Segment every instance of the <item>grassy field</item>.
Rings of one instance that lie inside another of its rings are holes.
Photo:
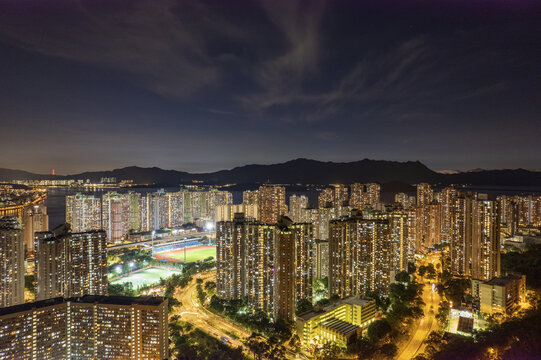
[[[186,253],[186,261],[184,255],[184,251],[173,254],[169,256],[180,261],[192,262],[199,261],[207,258],[216,256],[216,251],[215,247],[207,247],[202,249],[192,250],[188,250]]]
[[[114,284],[120,284],[130,282],[133,284],[134,290],[141,286],[150,285],[159,282],[161,278],[167,278],[173,275],[182,272],[173,270],[156,268],[150,268],[139,272],[131,274],[125,277],[116,280],[111,283]]]

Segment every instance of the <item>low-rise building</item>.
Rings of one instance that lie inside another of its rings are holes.
[[[311,343],[324,343],[331,340],[339,346],[345,347],[355,339],[368,325],[374,321],[376,310],[376,305],[375,300],[369,298],[359,297],[348,297],[333,304],[299,315],[296,320],[297,333],[303,345],[306,346]]]
[[[479,300],[481,313],[487,314],[502,313],[510,313],[518,306],[520,302],[525,300],[526,290],[526,279],[525,275],[510,274],[494,278],[488,281],[484,281],[472,279],[472,296]]]

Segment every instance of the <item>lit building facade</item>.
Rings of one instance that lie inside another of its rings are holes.
[[[453,226],[450,243],[450,266],[452,275],[466,276],[476,279],[488,281],[495,277],[499,276],[500,270],[500,223],[499,202],[492,200],[487,194],[467,193],[458,193],[452,215],[452,222]]]
[[[336,294],[342,298],[357,295],[363,295],[367,291],[373,291],[383,294],[388,294],[391,277],[391,255],[392,251],[391,242],[391,225],[389,220],[377,219],[365,219],[358,214],[346,219],[334,220],[330,222],[329,252],[330,256],[329,273],[329,295]]]
[[[398,193],[396,194],[395,195],[395,203],[400,204],[401,207],[406,210],[411,209],[415,206],[416,202],[416,200],[415,196],[411,196],[405,193]]]
[[[322,190],[318,196],[318,208],[328,208],[333,206],[334,196],[334,190],[331,188],[326,188]]]
[[[265,224],[251,219],[245,218],[243,214],[236,214],[234,221],[218,222],[216,230],[217,242],[217,295],[221,298],[232,300],[246,297],[249,303],[271,315],[276,319],[280,318],[286,321],[292,321],[294,317],[295,303],[301,299],[312,299],[312,273],[313,241],[311,225],[303,223],[295,224],[285,217],[276,224]]]
[[[18,217],[0,217],[0,307],[10,306],[20,304],[24,302],[24,280],[25,270],[24,261],[25,257],[24,238],[19,219]]]
[[[116,192],[108,192],[102,196],[102,229],[106,231],[108,240],[110,244],[120,243],[123,237],[127,236],[129,233],[130,227],[130,198],[124,194],[119,194]]]
[[[97,359],[132,360],[130,359],[161,360],[169,358],[168,345],[168,307],[166,298],[148,297],[131,298],[127,297],[86,296],[67,299],[58,298],[34,302],[0,309],[0,358],[14,360]]]
[[[92,195],[85,195],[78,193],[79,194],[66,196],[66,222],[70,224],[72,231],[77,232],[81,232],[95,230],[100,230],[102,227],[101,199]]]
[[[315,242],[315,251],[314,255],[315,257],[314,272],[314,276],[319,279],[321,279],[329,276],[329,244],[327,240],[321,240],[317,239]]]
[[[35,268],[34,272],[35,282],[36,300],[42,300],[57,297],[78,297],[86,295],[105,295],[107,291],[107,246],[106,235],[104,231],[92,231],[80,233],[71,233],[68,226],[62,225],[49,232],[42,232],[36,233],[35,242]]]
[[[34,234],[37,232],[48,231],[49,227],[49,218],[47,214],[47,210],[45,204],[41,203],[42,204],[36,204],[30,205],[26,207],[23,214],[24,241],[27,253],[34,253]]]
[[[260,187],[258,191],[258,204],[260,221],[266,224],[276,224],[282,215],[287,214],[287,207],[285,201],[285,187],[281,186],[267,184]]]
[[[303,222],[303,210],[308,208],[308,200],[307,196],[303,195],[293,195],[289,197],[289,208],[288,217],[295,222]]]

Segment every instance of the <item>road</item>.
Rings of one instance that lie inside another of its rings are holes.
[[[405,347],[402,353],[398,356],[397,360],[410,360],[422,352],[423,347],[423,343],[430,333],[438,329],[439,325],[435,317],[436,312],[437,312],[440,300],[437,292],[433,292],[431,285],[425,284],[423,288],[423,293],[422,298],[425,303],[424,312],[424,316],[421,320],[415,332],[411,337],[410,340]]]
[[[182,320],[188,322],[212,336],[221,341],[222,336],[226,336],[229,340],[232,347],[241,347],[246,354],[250,354],[248,348],[240,341],[231,337],[229,333],[237,335],[239,338],[244,339],[250,336],[251,332],[221,317],[203,309],[196,295],[197,284],[196,279],[200,278],[205,281],[215,281],[216,273],[212,271],[194,277],[193,281],[187,285],[184,289],[178,289],[175,296],[182,304],[173,315],[178,314]]]
[[[222,336],[226,336],[229,340],[230,347],[240,347],[246,355],[252,357],[253,353],[247,348],[241,340],[247,339],[251,334],[251,332],[240,326],[224,318],[204,309],[197,298],[197,277],[205,281],[215,281],[216,275],[215,271],[211,271],[196,276],[184,289],[177,289],[175,296],[182,304],[172,315],[180,315],[181,320],[191,323],[194,326],[221,341]],[[286,359],[295,359],[300,358],[300,355],[294,354],[291,350],[287,350],[286,355]],[[235,334],[239,339],[232,338],[230,334]]]

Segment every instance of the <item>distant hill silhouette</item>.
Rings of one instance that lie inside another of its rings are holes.
[[[196,180],[209,184],[251,184],[264,182],[287,184],[323,184],[340,183],[347,184],[355,182],[368,183],[366,182],[395,183],[392,188],[400,188],[399,183],[406,184],[413,184],[421,182],[426,182],[445,185],[450,184],[463,184],[485,186],[541,186],[541,173],[522,169],[510,170],[478,170],[453,174],[445,174],[437,173],[418,161],[401,162],[372,160],[366,159],[353,162],[325,162],[307,159],[296,159],[284,163],[267,165],[248,165],[210,173],[191,173],[174,170],[166,170],[155,167],[145,168],[134,166],[108,171],[87,172],[64,176],[59,176],[36,174],[20,170],[0,169],[0,180],[5,181],[17,179],[23,180],[32,179],[64,179],[68,178],[98,181],[103,177],[115,177],[118,181],[128,179],[140,184],[174,185],[191,183]]]

